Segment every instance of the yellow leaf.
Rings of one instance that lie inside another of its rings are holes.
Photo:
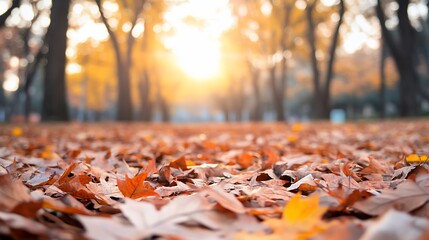
[[[11,131],[11,135],[18,137],[23,135],[23,130],[21,128],[17,127],[13,128]]]
[[[191,160],[186,160],[185,163],[186,161],[186,166],[196,166],[195,162],[194,162]]]
[[[289,135],[288,137],[288,141],[292,143],[297,141],[298,137],[295,135]]]
[[[53,149],[54,147],[49,145],[47,146],[46,146],[42,152],[41,152],[39,157],[45,159],[50,159],[54,158]]]
[[[298,123],[296,123],[292,125],[292,131],[294,132],[298,132],[302,130],[302,124]]]
[[[327,208],[319,206],[319,197],[318,195],[306,198],[302,198],[300,192],[292,198],[285,207],[282,216],[282,220],[290,224],[310,224],[319,223],[322,216],[325,212]]]
[[[420,155],[416,154],[411,154],[406,157],[406,162],[411,163],[417,163],[426,162],[428,160],[428,156],[424,154]]]
[[[263,223],[272,229],[272,233],[259,232],[251,233],[244,233],[242,232],[235,235],[235,239],[239,240],[250,239],[258,239],[281,240],[281,239],[302,240],[311,238],[323,232],[328,228],[328,224],[322,221],[322,216],[328,208],[319,206],[319,195],[303,198],[299,192],[288,202],[283,211],[282,218],[280,219],[275,218],[266,220]]]
[[[299,192],[288,202],[284,209],[283,214],[281,219],[270,219],[265,221],[264,223],[272,228],[275,235],[278,235],[283,237],[292,236],[292,239],[307,239],[320,233],[326,229],[326,224],[322,220],[322,216],[328,208],[319,206],[319,195],[303,198]]]

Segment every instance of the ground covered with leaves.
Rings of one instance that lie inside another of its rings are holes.
[[[426,163],[429,150],[429,122],[420,120],[376,123],[365,123],[334,125],[326,123],[291,124],[239,124],[153,125],[131,124],[95,124],[91,125],[71,124],[31,125],[26,126],[4,125],[0,127],[0,238],[106,239],[429,239],[429,168]]]

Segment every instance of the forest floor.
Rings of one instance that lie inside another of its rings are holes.
[[[429,122],[424,120],[344,124],[314,123],[292,124],[207,124],[180,125],[103,123],[99,124],[76,124],[0,125],[0,238],[101,239],[378,239],[429,239],[429,167],[426,163],[429,152]]]

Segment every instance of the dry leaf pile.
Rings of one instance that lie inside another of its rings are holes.
[[[5,125],[0,127],[0,237],[21,239],[31,238],[74,239],[78,238],[97,239],[399,239],[429,239],[429,168],[426,163],[429,150],[429,123],[422,121],[404,122],[367,123],[335,125],[324,123],[294,124],[215,124],[175,125],[107,124],[88,125],[70,124],[15,126]]]

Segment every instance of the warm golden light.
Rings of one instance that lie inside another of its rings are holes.
[[[5,79],[2,86],[4,90],[10,92],[14,92],[18,90],[19,86],[19,79],[17,75],[11,71],[9,70],[10,71],[6,71],[4,74]]]
[[[233,19],[228,5],[228,1],[223,0],[215,1],[203,1],[193,0],[177,6],[171,7],[166,14],[166,24],[172,27],[174,34],[169,36],[164,39],[165,44],[172,52],[175,56],[179,65],[183,70],[187,74],[195,80],[204,80],[211,79],[220,73],[220,59],[221,53],[220,38],[223,32],[233,24]],[[186,19],[191,19],[191,21],[186,21]]]
[[[188,31],[182,31],[171,39],[172,43],[172,50],[178,61],[181,67],[189,76],[198,80],[203,80],[214,76],[219,72],[220,50],[218,39],[211,38],[196,30],[189,29]]]

